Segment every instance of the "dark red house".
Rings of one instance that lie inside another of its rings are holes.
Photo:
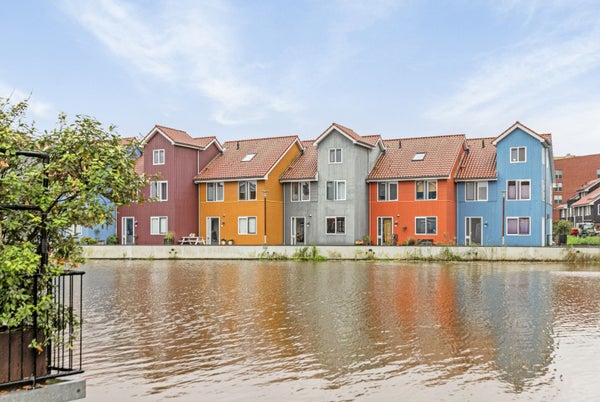
[[[163,244],[166,233],[174,232],[175,240],[193,233],[199,233],[198,222],[198,191],[193,179],[212,159],[222,151],[222,146],[215,137],[194,138],[184,131],[157,125],[142,140],[142,154],[138,159],[136,168],[140,174],[157,175],[158,179],[152,181],[149,187],[144,190],[154,201],[141,204],[119,207],[117,211],[117,234],[120,244],[135,244],[148,245]]]

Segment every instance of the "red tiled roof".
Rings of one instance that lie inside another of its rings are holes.
[[[496,164],[496,147],[492,145],[493,138],[478,138],[474,139],[467,139],[468,151],[465,156],[457,173],[456,180],[462,180],[489,179],[493,179],[497,177]]]
[[[155,125],[151,131],[143,138],[142,144],[146,144],[150,139],[154,135],[158,132],[165,136],[175,145],[185,146],[195,148],[204,149],[210,145],[214,140],[220,149],[221,147],[215,136],[193,138],[185,131],[159,125]]]
[[[600,178],[596,178],[585,183],[576,190],[577,193],[584,191],[589,191],[589,189],[600,182]]]
[[[302,145],[304,148],[304,152],[296,158],[283,174],[280,181],[307,180],[315,180],[317,175],[317,149],[314,145],[314,140],[309,141],[303,141]]]
[[[593,205],[595,201],[599,198],[600,198],[600,188],[599,188],[584,196],[578,201],[572,204],[571,207],[577,207],[582,206]]]
[[[450,177],[453,167],[460,155],[465,143],[465,136],[462,134],[441,136],[383,140],[386,150],[380,157],[369,175],[368,180],[408,179],[432,177]],[[414,155],[423,151],[425,155],[424,160],[413,160]]]
[[[208,147],[213,141],[217,143],[218,145],[218,139],[214,136],[207,136],[209,137],[205,137],[193,138],[193,143],[200,147],[204,149]]]
[[[378,140],[380,140],[380,136],[376,135],[365,136],[361,136],[351,129],[334,122],[315,140],[314,144],[317,145],[324,138],[331,133],[334,129],[346,136],[352,141],[357,144],[370,148],[374,148],[376,145]]]
[[[282,137],[276,137],[224,142],[224,152],[212,160],[195,178],[196,182],[216,180],[236,180],[246,178],[264,178],[281,158],[296,142],[300,145],[300,142],[297,136],[286,136]],[[256,154],[251,160],[245,162],[241,160],[249,154]]]

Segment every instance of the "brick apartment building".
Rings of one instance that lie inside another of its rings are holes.
[[[569,154],[563,157],[555,157],[554,163],[555,167],[555,181],[553,195],[554,208],[553,209],[553,220],[559,220],[560,218],[558,206],[565,204],[572,197],[576,195],[576,191],[586,183],[600,177],[600,154],[596,154],[580,156],[574,156]]]

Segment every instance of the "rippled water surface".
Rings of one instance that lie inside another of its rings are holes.
[[[284,400],[428,400],[543,401],[600,400],[600,268],[559,265],[501,264],[429,264],[342,262],[299,263],[293,262],[122,261],[116,262],[92,262],[84,265],[84,376],[87,380],[87,401],[150,400],[209,401]]]

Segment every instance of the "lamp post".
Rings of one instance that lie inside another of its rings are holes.
[[[263,222],[264,223],[263,230],[264,235],[263,248],[267,249],[267,206],[266,202],[267,198],[268,190],[262,190],[263,196],[263,207],[264,211],[263,212],[264,217]]]
[[[502,192],[502,232],[501,245],[504,246],[505,244],[505,204],[506,192],[504,189]]]

